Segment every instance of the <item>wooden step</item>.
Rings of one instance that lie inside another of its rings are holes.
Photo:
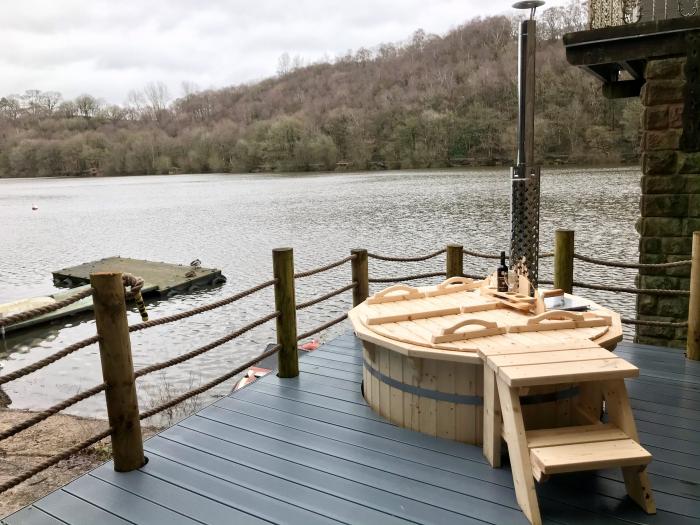
[[[574,427],[567,427],[526,432],[534,477],[539,480],[546,475],[570,472],[618,467],[643,466],[652,460],[652,455],[613,424],[597,424]]]
[[[534,448],[555,446],[567,444],[572,444],[627,439],[628,437],[624,432],[614,425],[609,423],[596,423],[596,424],[562,427],[527,431],[526,435],[529,448]]]
[[[585,359],[585,355],[584,358],[571,361],[497,367],[499,377],[510,387],[530,386],[605,380],[639,376],[639,369],[635,366],[621,358],[613,357],[602,359]]]

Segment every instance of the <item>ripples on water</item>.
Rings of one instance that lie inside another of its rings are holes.
[[[50,271],[113,255],[185,264],[199,257],[204,266],[221,267],[229,282],[221,287],[148,303],[151,318],[182,311],[227,296],[271,277],[271,248],[294,246],[296,270],[305,270],[341,258],[357,247],[388,255],[421,255],[454,241],[472,249],[496,253],[508,246],[510,186],[507,168],[462,171],[416,171],[298,175],[193,175],[75,179],[0,180],[0,235],[3,256],[0,265],[0,302],[54,292]],[[639,211],[639,169],[590,169],[545,169],[542,176],[541,251],[552,251],[555,228],[574,228],[579,252],[616,260],[637,261],[639,239],[634,227]],[[176,323],[132,334],[133,357],[136,368],[184,353],[273,310],[272,292],[267,290],[235,304]],[[150,408],[166,393],[180,392],[212,378],[261,352],[266,344],[274,340],[274,323],[269,323],[236,340],[176,368],[139,379],[140,407]],[[15,408],[39,409],[102,381],[97,346],[93,345],[40,371],[5,386]],[[4,374],[42,358],[94,332],[94,321],[84,317],[6,337],[2,363]],[[296,299],[300,302],[350,282],[350,267],[346,266],[298,282]],[[298,313],[299,332],[339,315],[351,307],[351,293]],[[592,282],[634,286],[635,271],[592,266],[577,262],[576,279]],[[375,277],[443,270],[445,257],[407,265],[370,260],[370,274]],[[585,291],[585,295],[630,315],[634,313],[634,296]],[[104,416],[104,398],[97,396],[68,410],[83,415]],[[465,272],[482,273],[493,270],[494,262],[465,257]],[[551,259],[545,259],[540,267],[541,278],[551,278]],[[325,340],[350,328],[345,323],[322,334]],[[204,402],[231,389],[230,382],[206,395]],[[138,313],[129,312],[129,323],[138,322]]]

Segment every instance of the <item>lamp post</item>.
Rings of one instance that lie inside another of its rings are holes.
[[[522,21],[519,30],[518,73],[518,93],[519,97],[518,116],[518,147],[516,163],[511,170],[511,231],[510,264],[516,274],[526,276],[536,288],[538,279],[539,219],[540,195],[540,166],[534,163],[534,121],[535,87],[536,24],[534,17],[536,8],[545,4],[540,0],[531,0],[514,3],[513,7],[517,9],[526,9],[530,11],[530,18]]]

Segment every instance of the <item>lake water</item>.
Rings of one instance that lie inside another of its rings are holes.
[[[54,292],[50,271],[113,255],[186,264],[198,257],[204,266],[222,268],[229,281],[221,287],[148,303],[151,318],[178,312],[227,296],[271,277],[271,250],[276,247],[293,246],[297,271],[312,268],[348,255],[351,248],[361,247],[377,253],[406,256],[428,253],[454,241],[474,250],[496,253],[508,247],[510,184],[506,167],[463,171],[410,171],[336,174],[194,175],[70,179],[0,179],[0,302]],[[577,252],[615,260],[637,261],[639,240],[634,225],[639,213],[639,169],[543,169],[542,180],[541,251],[552,251],[555,228],[576,229]],[[176,323],[132,334],[133,357],[136,368],[184,353],[272,311],[272,292],[267,290],[235,304]],[[139,379],[140,406],[147,409],[168,396],[204,382],[261,352],[267,343],[274,341],[274,325],[270,322],[239,339],[180,366]],[[97,346],[93,345],[5,387],[14,408],[40,409],[102,381]],[[3,373],[25,366],[95,332],[93,320],[87,316],[5,337],[0,355]],[[297,301],[305,300],[350,282],[350,267],[346,266],[297,282]],[[337,316],[351,307],[351,292],[298,314],[299,332]],[[444,256],[424,262],[399,264],[370,261],[370,274],[374,277],[444,270]],[[598,283],[633,285],[636,272],[577,264],[577,279]],[[634,296],[582,291],[586,295],[632,316],[634,309]],[[104,416],[104,399],[98,395],[71,408],[68,412]],[[466,273],[492,272],[495,262],[465,257]],[[551,279],[551,261],[543,259],[539,276]],[[229,383],[200,398],[202,403],[230,389]],[[344,323],[322,334],[325,339],[349,328]],[[139,314],[130,311],[129,322],[138,322]]]

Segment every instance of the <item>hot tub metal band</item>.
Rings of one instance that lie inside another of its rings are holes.
[[[372,367],[367,360],[363,360],[365,368],[370,374],[381,382],[400,391],[426,398],[452,403],[468,405],[483,405],[483,396],[477,396],[454,394],[447,393],[406,384],[385,375]],[[571,387],[563,390],[550,393],[521,396],[521,405],[528,405],[546,403],[576,397],[579,393],[579,387]]]

